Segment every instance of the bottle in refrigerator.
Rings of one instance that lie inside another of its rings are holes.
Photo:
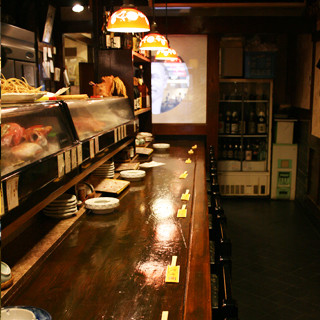
[[[232,144],[230,143],[228,146],[227,154],[227,158],[228,160],[232,160],[234,157],[234,149]]]
[[[236,144],[234,145],[233,158],[236,160],[240,159],[239,158],[239,148],[238,144]]]
[[[247,133],[250,134],[255,134],[256,132],[256,125],[257,127],[255,114],[252,110],[249,115],[249,117],[247,125]]]
[[[247,161],[251,161],[252,159],[252,151],[251,146],[249,143],[246,145],[245,152],[245,160]]]
[[[265,113],[262,111],[260,111],[258,116],[257,127],[257,133],[261,134],[265,134],[266,132],[266,122]]]
[[[245,154],[242,144],[240,144],[238,150],[238,160],[242,161],[245,160]]]
[[[246,122],[245,120],[241,120],[239,123],[239,133],[241,134],[245,134],[246,132]]]
[[[225,131],[225,123],[224,118],[222,112],[220,112],[219,115],[218,129],[218,133],[223,134]]]
[[[260,141],[259,146],[259,160],[262,161],[266,160],[267,154],[267,149],[266,142],[264,141]]]
[[[229,111],[226,112],[225,125],[225,132],[226,134],[230,134],[231,132],[231,123],[232,121],[231,116],[231,112]]]
[[[228,158],[228,154],[227,145],[226,143],[223,144],[222,153],[222,159],[225,160]]]
[[[252,146],[252,160],[254,161],[258,161],[259,159],[259,144],[257,143],[253,143]]]
[[[238,134],[239,132],[239,120],[237,111],[233,111],[232,115],[231,126],[231,134]]]

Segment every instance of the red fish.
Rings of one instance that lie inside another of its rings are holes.
[[[18,124],[16,123],[7,123],[1,125],[1,147],[10,147],[18,145],[23,139],[23,137],[25,129]]]
[[[46,137],[51,130],[52,130],[52,126],[35,125],[26,129],[25,128],[24,136],[23,136],[26,141],[31,142],[37,143],[41,145],[41,146],[45,146],[47,145],[47,141]]]

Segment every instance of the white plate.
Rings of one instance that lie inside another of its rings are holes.
[[[46,206],[46,208],[64,209],[66,209],[73,208],[77,206],[77,201],[74,202],[70,203],[55,203],[53,202]]]
[[[41,92],[37,93],[5,93],[1,94],[1,103],[16,103],[33,102],[46,94],[46,92]]]
[[[145,177],[146,173],[144,170],[123,170],[125,171],[121,171],[120,174],[121,178],[132,181],[137,181],[141,180]]]
[[[67,193],[63,194],[53,201],[52,202],[52,203],[59,204],[66,204],[75,203],[77,200],[76,196],[71,194],[65,194]]]
[[[154,145],[153,143],[153,148],[158,149],[162,149],[162,150],[170,148],[170,144],[166,143],[155,143]]]
[[[115,208],[119,206],[120,202],[117,198],[109,197],[97,197],[99,198],[94,198],[86,200],[85,203],[86,208],[91,210],[95,212],[96,213],[107,213],[113,211],[114,209]]]
[[[46,213],[55,214],[74,213],[78,211],[77,208],[78,207],[68,208],[54,208],[46,207],[46,208],[42,210]]]

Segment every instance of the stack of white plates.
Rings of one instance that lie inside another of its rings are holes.
[[[63,194],[43,209],[44,214],[51,217],[56,218],[67,218],[72,216],[76,214],[77,210],[77,199],[75,195],[67,194]]]
[[[98,214],[103,214],[110,213],[114,211],[114,209],[118,207],[120,203],[119,199],[111,197],[101,197],[97,198],[94,198],[86,200],[85,203],[86,208],[92,210],[93,213]]]
[[[145,177],[146,173],[144,170],[125,170],[120,172],[120,177],[126,180],[133,181],[137,181],[141,180]]]
[[[115,166],[113,161],[107,161],[98,168],[93,172],[93,175],[111,179],[114,177],[115,171]]]

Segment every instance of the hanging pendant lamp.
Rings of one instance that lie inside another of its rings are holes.
[[[167,40],[168,42],[168,47],[164,49],[160,49],[157,53],[155,57],[156,60],[165,60],[172,61],[178,59],[178,56],[175,50],[169,47],[169,41]],[[166,4],[166,29],[168,29],[167,16],[167,1]],[[168,39],[167,34],[166,35],[166,40],[167,38]]]
[[[157,53],[155,59],[158,60],[170,60],[168,61],[178,60],[179,58],[176,51],[173,49],[169,47],[170,48],[159,50]]]
[[[151,30],[150,33],[145,36],[141,41],[139,47],[140,50],[159,50],[163,49],[168,48],[168,42],[166,38],[157,31],[157,25],[155,21],[155,17],[154,0],[152,1],[153,7],[153,22],[151,26]]]
[[[140,11],[135,8],[134,5],[130,4],[128,0],[125,0],[123,6],[118,10],[113,13],[108,21],[107,30],[111,32],[129,33],[134,32],[140,33],[141,32],[146,32],[150,31],[150,25],[148,20],[146,16]]]
[[[144,37],[141,41],[139,47],[140,50],[159,50],[168,48],[168,42],[166,38],[158,32],[156,31],[157,25],[154,21],[151,27],[151,32]]]

